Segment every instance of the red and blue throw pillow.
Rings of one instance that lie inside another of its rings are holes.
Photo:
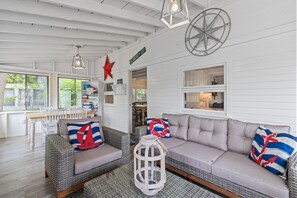
[[[69,133],[69,137],[71,145],[73,146],[75,150],[85,150],[97,147],[104,144],[103,143],[102,139],[99,124],[98,122],[82,122],[80,123],[69,123],[67,124],[67,128]]]
[[[277,175],[285,177],[288,158],[296,151],[297,137],[291,135],[287,133],[275,133],[270,131],[270,130],[263,127],[259,127],[255,135],[252,145],[251,153],[249,156],[249,158],[268,170]]]
[[[152,134],[158,137],[162,137],[169,138],[171,137],[169,130],[169,128],[168,119],[160,118],[147,118],[147,127],[148,125],[147,131],[147,135]]]

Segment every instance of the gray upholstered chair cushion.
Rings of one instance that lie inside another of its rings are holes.
[[[210,119],[191,116],[190,115],[189,122],[188,137],[188,141],[196,142],[201,144],[215,148],[222,150],[227,151],[227,120]]]
[[[290,132],[290,126],[272,125],[253,123],[243,122],[241,121],[229,119],[228,122],[228,143],[227,141],[228,146],[228,150],[236,152],[243,154],[249,154],[251,150],[252,142],[255,135],[256,131],[259,126],[262,126],[271,130],[275,132]]]
[[[82,119],[62,119],[58,121],[58,134],[64,138],[65,140],[69,142],[69,135],[67,127],[68,122],[69,123],[87,122],[91,122],[91,121],[95,122],[99,122],[100,127],[101,137],[104,142],[105,138],[104,140],[104,134],[102,128],[101,121],[101,117],[99,116],[95,117]]]
[[[85,151],[77,152],[74,153],[75,163],[75,174],[79,174],[83,172],[87,171],[100,166],[102,165],[121,158],[122,156],[122,151],[106,143],[105,144],[99,147],[91,149]]]
[[[213,148],[203,145],[196,143],[191,142],[187,142],[179,146],[169,149],[168,157],[181,162],[210,173],[211,173],[211,166],[215,160],[219,158],[224,152],[224,151]]]
[[[172,137],[170,138],[160,138],[160,141],[168,148],[166,149],[170,149],[172,148],[180,145],[186,142],[186,141],[176,138]]]
[[[187,140],[188,127],[189,115],[185,115],[169,114],[163,114],[162,118],[167,118],[169,122],[169,130],[172,137],[175,137],[180,139]]]
[[[214,162],[212,166],[212,174],[235,183],[241,185],[272,197],[280,197],[284,198],[289,197],[289,191],[284,179],[270,172],[264,168],[260,166],[251,160],[245,155],[233,152],[228,151],[222,155],[219,159]]]

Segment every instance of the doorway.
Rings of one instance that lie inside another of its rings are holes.
[[[132,71],[132,84],[131,89],[132,87],[132,93],[131,97],[132,97],[131,103],[132,121],[132,137],[135,133],[135,128],[137,127],[146,125],[147,111],[147,68],[146,68],[141,69]]]

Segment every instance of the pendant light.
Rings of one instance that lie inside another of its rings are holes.
[[[162,10],[161,17],[161,21],[163,21],[170,29],[173,28],[189,23],[189,15],[187,3],[187,0],[164,0]]]
[[[74,69],[84,69],[84,65],[82,57],[79,55],[79,49],[82,47],[78,45],[76,45],[78,53],[77,51],[77,54],[73,57],[72,66]]]

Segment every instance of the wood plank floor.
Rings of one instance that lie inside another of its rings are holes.
[[[0,197],[7,198],[30,197],[34,198],[45,197],[54,197],[54,195],[50,184],[49,179],[44,177],[44,146],[36,148],[34,151],[30,151],[29,144],[28,144],[25,136],[21,137],[12,138],[4,139],[0,139]]]
[[[49,179],[44,177],[44,154],[45,150],[44,146],[40,146],[31,151],[29,145],[25,136],[21,137],[12,138],[4,139],[0,139],[0,198],[21,198],[25,197],[32,198],[43,198],[41,197],[51,198],[56,197],[52,189]],[[67,196],[67,198],[82,198],[82,191],[80,191]],[[131,151],[133,151],[134,146],[135,145],[131,146]]]

